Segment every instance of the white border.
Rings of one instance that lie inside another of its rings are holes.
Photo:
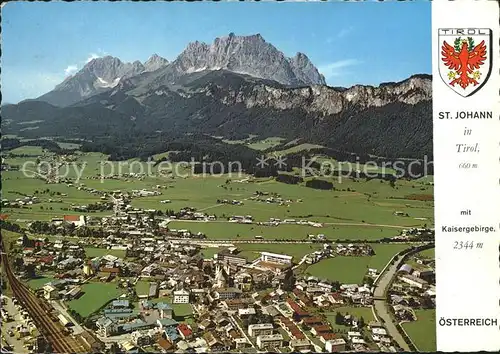
[[[500,173],[499,46],[499,4],[495,1],[461,0],[457,1],[433,0],[432,7],[433,98],[436,244],[436,279],[437,305],[436,309],[437,351],[498,351],[500,347],[500,326],[477,326],[441,325],[443,319],[477,319],[482,318],[497,319],[500,325],[500,251]],[[492,48],[490,52],[493,56],[492,72],[487,83],[474,95],[464,98],[448,88],[439,76],[438,61],[438,28],[491,28],[493,32]],[[440,111],[449,111],[453,115],[458,111],[488,111],[493,111],[493,120],[444,120],[437,118]],[[466,226],[472,224],[491,225],[496,229],[496,233],[444,233],[440,228],[444,225],[461,225]],[[460,154],[456,152],[456,143],[480,143],[479,154]],[[455,250],[453,242],[468,240],[485,243],[482,249],[464,250]],[[458,168],[459,162],[470,161],[478,164],[478,168],[466,170]],[[460,210],[472,209],[472,216],[460,216]],[[473,130],[472,136],[464,136],[465,126]]]

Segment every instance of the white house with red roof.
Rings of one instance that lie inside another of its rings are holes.
[[[79,226],[85,226],[86,222],[85,216],[83,215],[64,215],[63,219],[65,223],[70,223],[78,227]]]

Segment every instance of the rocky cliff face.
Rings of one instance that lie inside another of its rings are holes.
[[[216,79],[212,80],[206,85],[198,89],[198,92],[204,92],[208,95],[218,96],[225,105],[244,104],[246,108],[261,107],[271,108],[279,110],[301,109],[311,113],[318,113],[322,115],[333,115],[341,113],[350,107],[354,107],[358,110],[380,107],[396,102],[413,105],[423,101],[431,101],[432,82],[430,76],[422,75],[420,76],[413,76],[399,83],[386,83],[377,87],[358,85],[342,90],[324,86],[316,85],[298,88],[290,88],[260,83],[253,85],[242,95],[242,85],[234,87],[225,87],[217,83]]]
[[[238,73],[247,74],[259,78],[273,80],[286,85],[305,85],[316,84],[325,85],[325,79],[304,54],[299,53],[293,58],[288,58],[271,44],[266,42],[260,34],[248,36],[237,36],[232,33],[226,37],[218,38],[210,45],[198,42],[190,43],[187,47],[172,64],[175,71],[180,74],[206,70],[218,70],[223,69]]]

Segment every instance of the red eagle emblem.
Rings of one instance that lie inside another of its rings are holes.
[[[464,39],[456,38],[453,46],[444,41],[442,46],[441,59],[446,67],[450,69],[447,77],[451,80],[448,85],[455,86],[456,83],[464,89],[468,87],[471,83],[475,86],[479,85],[478,79],[479,79],[482,73],[478,70],[482,64],[483,65],[487,57],[485,41],[481,41],[478,45],[474,46],[474,42],[472,38]]]

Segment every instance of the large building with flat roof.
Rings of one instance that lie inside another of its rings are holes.
[[[261,261],[266,262],[283,264],[287,264],[287,265],[292,263],[292,256],[285,255],[267,252],[261,252]]]
[[[256,337],[262,335],[269,335],[273,333],[274,328],[272,324],[270,323],[263,323],[259,324],[252,324],[248,326],[248,334],[253,337]]]
[[[259,349],[269,349],[278,348],[282,347],[283,340],[283,336],[280,334],[273,334],[271,335],[261,335],[257,337],[257,345]]]

